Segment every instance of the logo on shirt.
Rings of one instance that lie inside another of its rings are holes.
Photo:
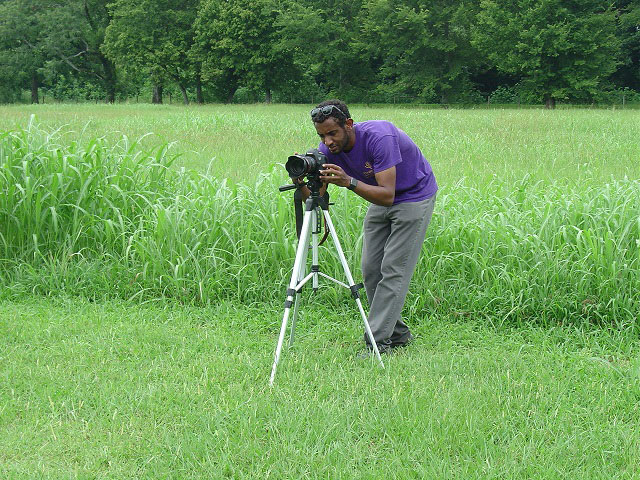
[[[373,168],[370,162],[366,161],[368,162],[365,162],[365,167],[367,169],[363,172],[363,176],[366,178],[371,178],[374,174]]]

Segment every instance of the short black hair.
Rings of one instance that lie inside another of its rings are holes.
[[[311,120],[318,123],[324,122],[328,117],[333,117],[340,126],[343,128],[347,119],[351,118],[349,110],[347,106],[343,101],[336,99],[331,99],[322,102],[315,107],[317,108],[321,108],[325,106],[332,105],[336,106],[339,112],[341,112],[344,116],[342,117],[333,113],[333,112],[327,115],[320,114]]]

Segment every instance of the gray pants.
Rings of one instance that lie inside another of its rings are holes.
[[[430,222],[434,207],[436,195],[423,201],[402,203],[388,207],[371,204],[364,219],[364,239],[361,265],[365,288],[369,304],[369,314],[368,321],[377,344],[382,348],[402,344],[412,338],[409,329],[401,319],[401,315],[411,278],[414,272],[425,236],[427,227]],[[369,343],[366,333],[365,342]]]

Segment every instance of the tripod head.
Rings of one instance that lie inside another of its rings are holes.
[[[322,182],[320,180],[318,175],[309,175],[306,177],[308,181],[297,184],[287,184],[279,186],[279,191],[282,192],[305,186],[307,186],[311,192],[311,195],[319,195],[319,191],[322,186]]]
[[[294,189],[298,189],[294,197],[297,200],[302,201],[301,188],[305,186],[309,188],[311,194],[310,194],[305,203],[307,205],[307,209],[312,209],[318,206],[324,209],[327,209],[329,204],[329,197],[327,192],[321,196],[319,192],[323,185],[323,184],[319,177],[319,174],[310,175],[312,174],[306,176],[306,182],[302,182],[298,184],[287,184],[279,186],[279,191],[282,192]]]
[[[306,184],[311,192],[311,197],[319,197],[319,191],[323,184],[320,179],[318,175],[308,175]]]
[[[279,187],[280,192],[296,189],[293,200],[294,204],[296,223],[296,229],[297,237],[300,238],[303,218],[303,203],[304,205],[304,211],[311,211],[319,207],[321,210],[328,210],[329,204],[329,194],[326,190],[322,196],[319,192],[323,184],[318,174],[313,175],[309,174],[306,178],[306,182],[302,182],[298,184],[287,184]],[[304,202],[301,188],[305,185],[308,187],[311,193]],[[327,230],[320,244],[324,243],[329,232]],[[322,220],[319,215],[318,224]]]

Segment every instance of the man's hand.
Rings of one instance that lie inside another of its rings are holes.
[[[395,198],[396,172],[396,168],[393,166],[385,170],[375,173],[375,178],[377,185],[371,185],[364,182],[359,182],[355,191],[356,194],[373,203],[384,206],[392,206]],[[320,170],[321,175],[320,178],[322,182],[326,184],[330,183],[344,187],[349,187],[351,178],[340,166],[333,164],[323,164],[324,170]]]
[[[324,170],[320,170],[321,175],[320,180],[324,183],[331,183],[340,186],[344,187],[348,187],[350,183],[350,176],[346,174],[342,168],[334,164],[323,164]]]

